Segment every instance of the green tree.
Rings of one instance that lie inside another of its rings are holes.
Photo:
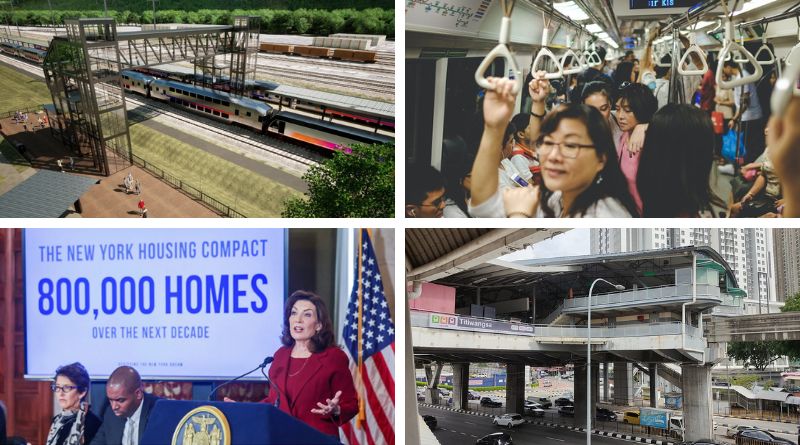
[[[388,218],[394,216],[394,155],[394,145],[390,144],[380,145],[354,145],[351,153],[336,152],[332,158],[317,166],[311,167],[303,177],[309,188],[305,198],[293,198],[286,201],[286,209],[283,213],[283,217],[323,218],[368,217]]]
[[[800,341],[782,341],[783,353],[793,360],[800,359]],[[787,298],[785,304],[781,309],[782,312],[800,312],[800,291],[794,295]]]
[[[732,342],[728,344],[727,353],[729,357],[734,359],[743,363],[745,368],[753,367],[762,372],[766,367],[777,359],[784,355],[782,342],[776,341],[764,341],[762,342]]]

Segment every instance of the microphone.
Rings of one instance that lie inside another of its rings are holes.
[[[264,359],[260,365],[253,369],[239,376],[227,381],[213,389],[209,395],[208,400],[211,401],[214,395],[218,389],[242,378],[260,369],[263,370],[264,367],[271,363],[275,359],[271,356],[269,356]]]
[[[274,384],[276,388],[276,400],[273,404],[274,407],[279,409],[280,407],[280,389],[277,384],[277,382],[272,381],[264,371],[262,367],[261,372],[264,376],[267,382],[268,388],[272,385]]]

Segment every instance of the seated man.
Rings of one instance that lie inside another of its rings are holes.
[[[445,205],[444,193],[445,195],[444,179],[439,171],[429,165],[417,165],[409,164],[406,168],[406,204],[405,211],[406,217],[413,218],[442,218]]]
[[[108,402],[102,414],[103,423],[92,441],[91,445],[121,444],[126,445],[138,445],[143,435],[147,421],[153,406],[158,398],[144,392],[140,375],[133,367],[123,366],[113,371],[106,385],[106,391]]]

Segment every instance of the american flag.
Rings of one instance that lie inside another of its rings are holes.
[[[341,427],[340,437],[343,443],[353,445],[394,444],[394,410],[395,406],[394,375],[394,326],[384,292],[380,273],[368,231],[361,228],[359,238],[356,271],[352,294],[349,301],[346,321],[343,331],[343,339],[346,352],[350,359],[350,368],[359,398],[360,412],[351,422]]]

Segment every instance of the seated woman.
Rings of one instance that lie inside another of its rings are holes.
[[[592,107],[575,104],[563,105],[546,116],[542,122],[535,140],[541,163],[543,186],[510,189],[501,193],[498,188],[498,174],[495,166],[499,161],[499,153],[495,148],[500,142],[514,107],[515,97],[511,92],[513,82],[506,79],[488,78],[493,89],[487,92],[484,104],[485,128],[472,173],[472,198],[469,211],[473,216],[492,217],[555,217],[629,217],[635,213],[635,208],[618,165],[610,130],[599,111]]]
[[[764,152],[753,162],[742,167],[741,171],[743,175],[756,174],[751,184],[734,180],[731,181],[734,191],[735,203],[731,205],[730,217],[759,217],[771,213],[776,213],[782,196],[779,178],[776,176],[774,167],[769,157],[769,145]],[[765,137],[770,132],[765,128]],[[734,184],[739,184],[738,190]]]
[[[680,104],[669,104],[655,113],[650,123],[638,168],[636,183],[643,205],[643,217],[700,217],[709,212],[712,198],[716,198],[711,190],[709,180],[713,161],[715,136],[710,118],[707,113],[696,107]]]
[[[58,403],[62,410],[53,419],[46,443],[47,445],[88,444],[92,441],[102,422],[99,418],[88,409],[86,402],[90,380],[88,373],[82,364],[76,362],[60,367],[56,370],[55,382],[51,384],[51,389],[56,395]]]

